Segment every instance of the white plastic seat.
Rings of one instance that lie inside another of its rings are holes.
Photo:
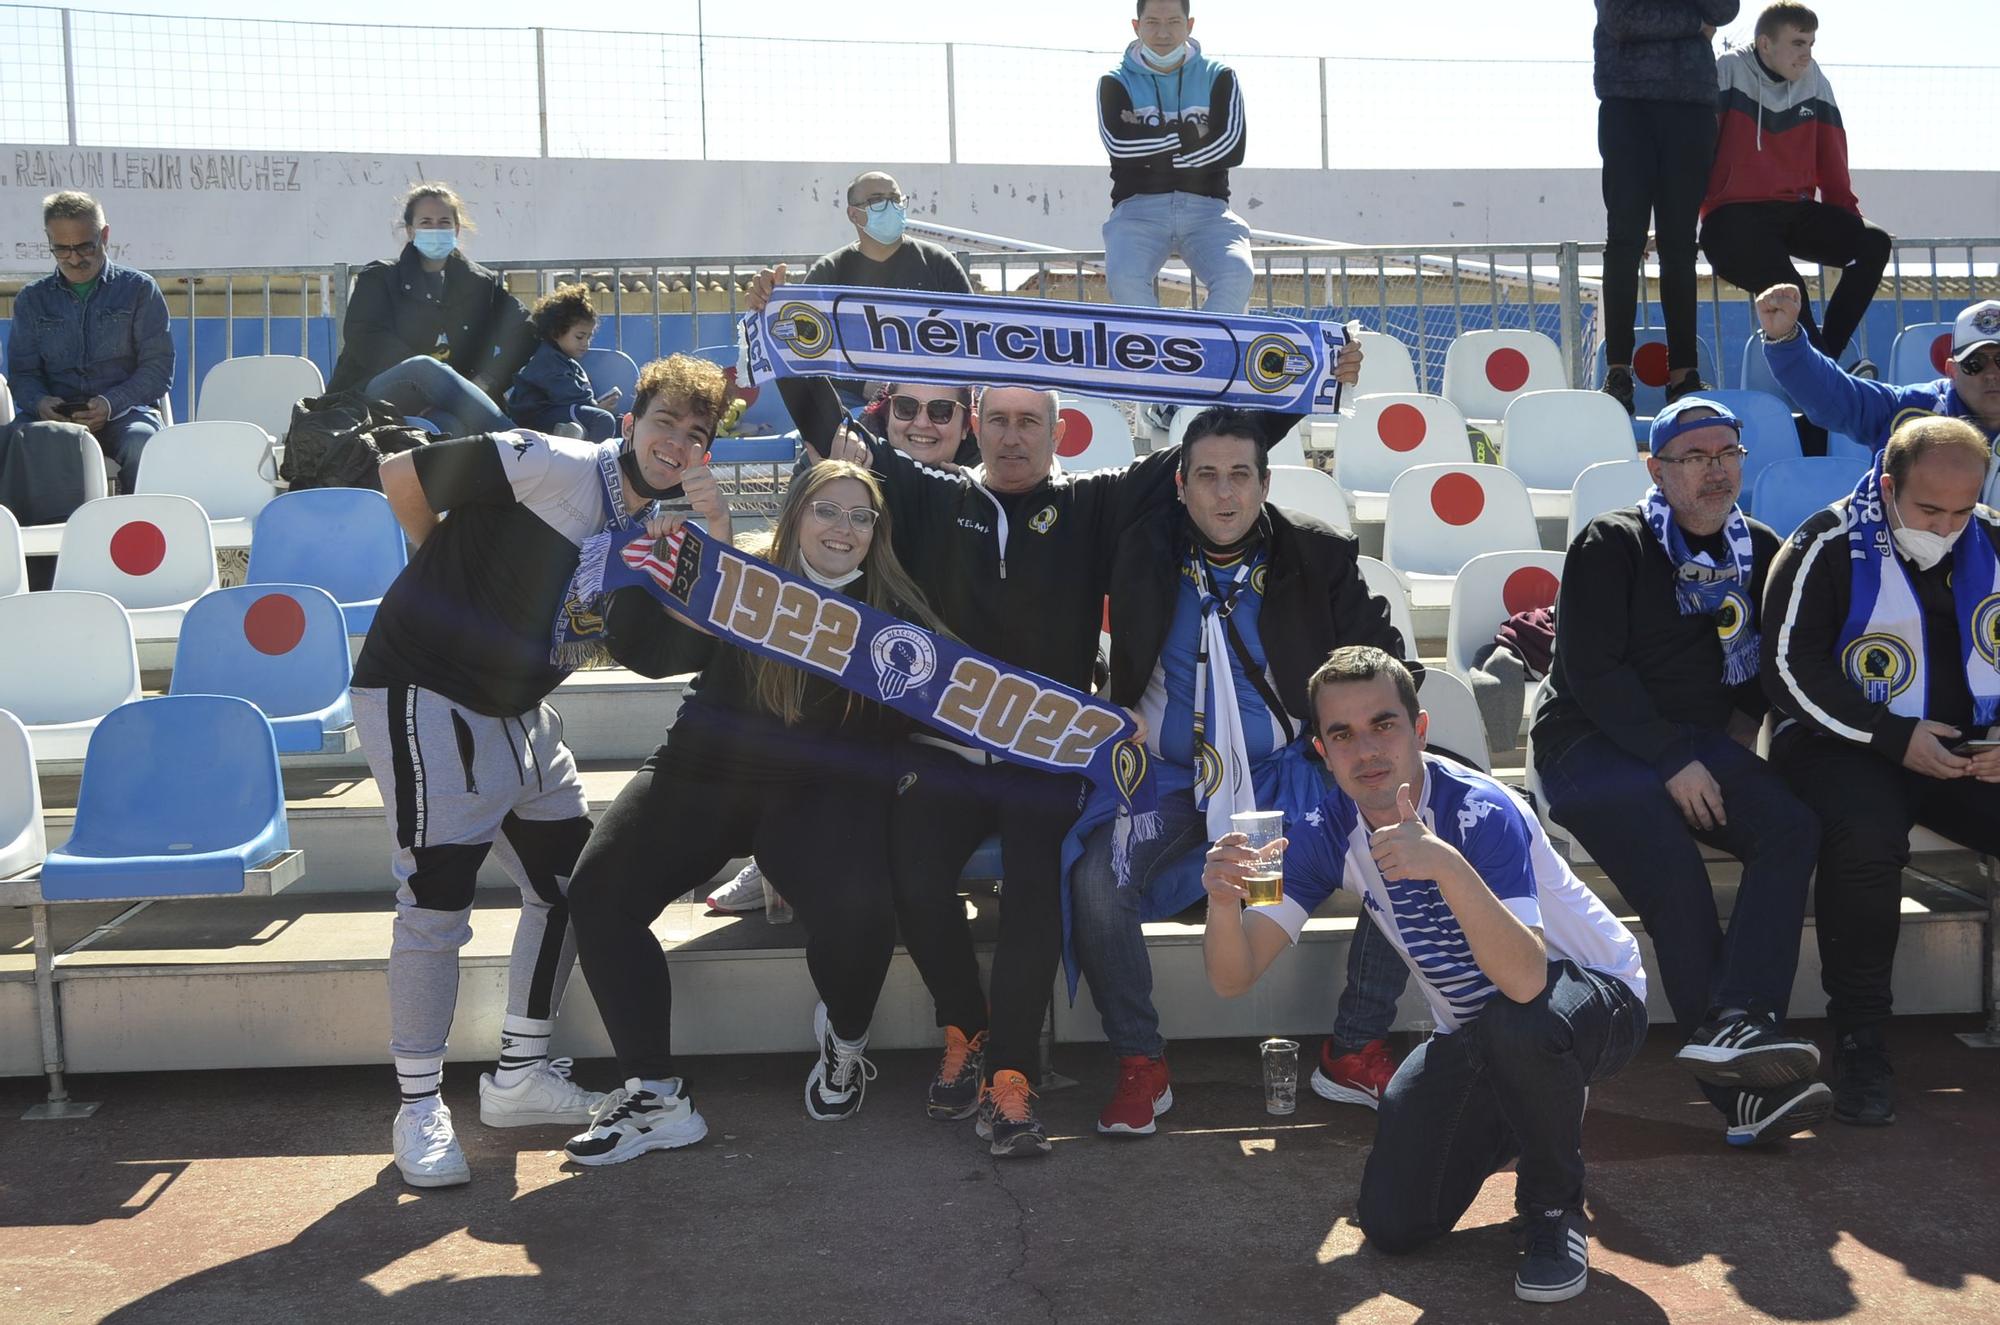
[[[1419,686],[1419,705],[1429,718],[1427,745],[1443,747],[1473,762],[1482,771],[1491,773],[1492,760],[1484,723],[1475,696],[1466,681],[1449,672],[1434,667],[1426,669]]]
[[[85,503],[108,496],[110,489],[105,457],[95,438],[86,432],[77,434]],[[21,536],[24,553],[30,556],[53,556],[59,552],[65,525],[59,523],[22,527]]]
[[[54,578],[54,588],[96,591],[110,595],[122,605],[132,620],[132,636],[141,642],[175,640],[188,605],[219,584],[208,519],[199,502],[172,494],[137,494],[99,499],[78,508],[65,526]]]
[[[1134,442],[1130,424],[1122,408],[1114,401],[1092,396],[1064,396],[1061,401],[1061,416],[1065,424],[1064,436],[1056,452],[1065,470],[1074,473],[1125,466],[1135,458]]]
[[[249,547],[256,515],[278,494],[277,465],[270,438],[260,426],[250,422],[212,420],[164,427],[147,445],[138,484],[138,492],[182,495],[198,502],[208,517],[215,546],[225,548]]]
[[[47,852],[41,801],[31,742],[25,726],[13,713],[0,708],[0,881],[40,865]]]
[[[1335,452],[1333,476],[1350,498],[1354,519],[1363,522],[1379,522],[1386,514],[1387,494],[1397,476],[1411,467],[1425,464],[1470,462],[1472,454],[1463,416],[1455,405],[1441,397],[1418,394],[1384,394],[1358,397],[1354,415],[1342,423]]]
[[[1344,532],[1352,532],[1352,519],[1346,495],[1330,474],[1311,466],[1273,464],[1270,468],[1270,487],[1268,500],[1271,504],[1313,516]]]
[[[1636,453],[1629,417],[1619,403],[1604,392],[1563,389],[1525,392],[1508,406],[1503,426],[1502,464],[1523,479],[1538,518],[1566,519],[1572,492],[1579,474],[1592,464],[1633,459]]]
[[[1418,658],[1418,643],[1411,610],[1408,585],[1396,571],[1377,558],[1361,556],[1357,558],[1357,566],[1370,592],[1381,597],[1388,603],[1392,626],[1402,638],[1404,659]]]
[[[1527,489],[1518,476],[1496,465],[1453,464],[1419,466],[1400,475],[1390,489],[1384,532],[1384,560],[1410,583],[1413,608],[1444,607],[1450,602],[1452,582],[1466,562],[1483,552],[1539,550],[1539,536]]]
[[[1513,614],[1553,604],[1560,584],[1564,553],[1544,551],[1504,551],[1475,555],[1460,570],[1453,586],[1446,638],[1445,661],[1447,668],[1458,675],[1470,675],[1477,653],[1493,641],[1498,628]]]
[[[1546,793],[1536,766],[1531,724],[1530,736],[1525,743],[1524,757],[1525,763],[1524,788],[1532,799],[1545,833],[1553,841],[1567,844],[1567,857],[1572,868],[1591,863],[1592,859],[1570,831],[1551,817]],[[1537,711],[1550,682],[1545,678],[1529,692],[1527,707],[1530,715]]]
[[[1579,473],[1572,490],[1566,546],[1573,542],[1584,526],[1599,515],[1637,503],[1653,485],[1646,461],[1642,456],[1630,459],[1597,463],[1589,466]]]
[[[237,421],[255,424],[274,442],[282,440],[289,427],[292,409],[300,400],[324,394],[324,380],[317,366],[309,359],[288,355],[256,355],[229,358],[214,366],[203,376],[195,413],[196,421]],[[154,456],[150,442],[145,456],[149,464]]]
[[[4,374],[0,374],[0,427],[11,423],[16,415],[10,389]]]
[[[1567,388],[1570,384],[1559,348],[1553,340],[1540,332],[1522,329],[1468,331],[1454,339],[1447,351],[1443,373],[1442,393],[1458,406],[1468,420],[1481,424],[1502,421],[1513,400],[1526,392]]]
[[[1413,356],[1408,346],[1395,335],[1363,330],[1353,335],[1363,354],[1363,363],[1357,383],[1349,394],[1355,398],[1375,394],[1419,394],[1422,390],[1416,375]]]
[[[113,709],[140,697],[140,672],[129,618],[117,601],[103,593],[55,590],[0,598],[0,639],[8,642],[0,651],[0,707],[12,712],[26,726],[37,761],[82,760],[96,722]]]
[[[0,598],[27,592],[26,566],[20,527],[11,510],[0,505]]]

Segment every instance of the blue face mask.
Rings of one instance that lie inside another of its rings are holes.
[[[412,243],[423,257],[432,261],[442,260],[455,250],[457,239],[456,230],[432,229],[419,229],[412,232]]]
[[[884,245],[892,245],[900,241],[905,230],[907,215],[906,207],[902,204],[883,201],[864,208],[866,219],[864,228],[869,237]]]

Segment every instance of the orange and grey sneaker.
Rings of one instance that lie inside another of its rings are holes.
[[[1119,1078],[1112,1097],[1097,1121],[1097,1132],[1107,1135],[1152,1135],[1156,1129],[1155,1118],[1172,1108],[1173,1099],[1168,1070],[1163,1056],[1155,1058],[1139,1055],[1119,1058]]]
[[[999,1157],[1021,1157],[1049,1153],[1051,1146],[1039,1119],[1035,1117],[1031,1101],[1035,1097],[1025,1076],[1015,1070],[1000,1070],[981,1093],[976,1128],[979,1137],[990,1142],[990,1154]]]
[[[983,1052],[988,1032],[983,1030],[968,1038],[960,1028],[948,1025],[945,1029],[945,1047],[937,1075],[929,1086],[927,1102],[927,1116],[940,1121],[960,1120],[972,1115],[979,1106],[983,1073]]]

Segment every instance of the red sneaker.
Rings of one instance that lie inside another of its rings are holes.
[[[1357,1104],[1373,1109],[1378,1108],[1382,1094],[1398,1066],[1384,1040],[1373,1040],[1357,1052],[1334,1057],[1334,1041],[1330,1037],[1322,1042],[1319,1062],[1311,1079],[1312,1090],[1318,1095],[1330,1101]]]
[[[1156,1131],[1155,1118],[1171,1109],[1173,1101],[1168,1069],[1164,1057],[1131,1056],[1119,1058],[1119,1078],[1112,1097],[1097,1121],[1097,1131],[1107,1135],[1151,1135]]]

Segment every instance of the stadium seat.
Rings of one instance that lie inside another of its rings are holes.
[[[1775,531],[1782,538],[1789,538],[1810,515],[1851,493],[1870,466],[1869,461],[1848,456],[1803,456],[1776,461],[1763,471],[1749,506],[1750,513]]]
[[[0,505],[0,597],[28,592],[26,566],[20,527],[11,510]]]
[[[290,846],[276,750],[267,720],[248,700],[218,695],[170,695],[125,704],[106,716],[91,737],[80,786],[73,831],[66,845],[50,853],[41,871],[42,894],[51,901],[242,893],[245,872]]]
[[[1743,460],[1742,497],[1746,502],[1751,498],[1758,475],[1771,464],[1783,459],[1796,458],[1802,454],[1796,425],[1789,410],[1783,401],[1767,392],[1751,390],[1717,390],[1699,393],[1699,397],[1724,403],[1742,422],[1741,441],[1749,453]]]
[[[579,361],[584,369],[594,398],[615,387],[622,393],[612,412],[621,415],[631,410],[636,394],[640,366],[621,350],[606,348],[592,348],[586,350]],[[726,346],[727,361],[713,357],[717,347],[694,351],[695,355],[723,365],[726,369],[733,368],[737,355],[736,347]]]
[[[298,584],[258,584],[222,589],[204,596],[189,609],[182,628],[169,693],[230,695],[253,702],[270,722],[279,753],[317,753],[327,748],[329,735],[355,724],[349,694],[351,669],[346,626],[340,605],[322,588]]]
[[[1363,330],[1354,337],[1363,354],[1363,362],[1359,378],[1354,388],[1344,393],[1343,403],[1370,394],[1419,394],[1423,390],[1417,379],[1411,349],[1397,337],[1390,334]]]
[[[1899,385],[1919,385],[1932,383],[1947,375],[1946,365],[1949,361],[1953,323],[1949,322],[1914,323],[1900,330],[1893,343],[1886,381]]]
[[[1531,723],[1530,735],[1525,745],[1524,756],[1525,766],[1524,789],[1532,800],[1546,835],[1554,842],[1567,843],[1567,859],[1573,867],[1591,863],[1592,858],[1571,833],[1551,817],[1548,810],[1548,802],[1535,762]],[[1549,683],[1546,678],[1532,689],[1527,702],[1530,716],[1540,707]]]
[[[1668,351],[1663,330],[1656,328],[1634,328],[1635,343],[1632,367],[1636,416],[1643,419],[1656,415],[1665,404],[1665,389],[1669,376]],[[1702,381],[1717,383],[1716,362],[1712,347],[1705,338],[1697,338],[1697,371]],[[1602,388],[1610,366],[1604,354],[1604,344],[1600,341],[1592,354],[1591,380],[1593,389]]]
[[[1473,330],[1455,338],[1446,352],[1441,393],[1455,404],[1469,421],[1481,423],[1502,421],[1511,402],[1523,392],[1567,388],[1570,383],[1560,350],[1550,337],[1529,329]]]
[[[967,861],[960,875],[961,882],[971,882],[997,880],[1003,880],[1001,838],[997,833],[981,841]]]
[[[1111,400],[1088,396],[1064,396],[1061,401],[1061,417],[1067,425],[1057,451],[1064,469],[1074,474],[1097,469],[1121,467],[1130,463],[1135,455],[1131,427],[1121,407]]]
[[[110,489],[105,458],[94,437],[86,433],[78,433],[76,438],[80,453],[84,503],[108,496]],[[21,534],[24,553],[31,556],[55,556],[60,548],[64,526],[61,522],[23,527]]]
[[[1636,455],[1629,417],[1617,401],[1599,391],[1553,390],[1525,392],[1509,404],[1503,426],[1502,464],[1521,478],[1528,488],[1537,518],[1566,519],[1575,482],[1582,471],[1594,463],[1629,460]]]
[[[367,488],[316,488],[287,493],[275,499],[258,515],[246,579],[248,584],[308,584],[327,591],[340,605],[349,635],[366,635],[383,594],[408,561],[405,536],[384,494]],[[329,557],[328,548],[339,548],[342,555]]]
[[[1419,702],[1429,721],[1426,739],[1427,745],[1442,747],[1471,761],[1482,771],[1491,773],[1492,758],[1484,724],[1474,693],[1462,678],[1442,669],[1428,667],[1420,681]]]
[[[1467,561],[1483,552],[1539,550],[1539,536],[1527,489],[1516,474],[1498,466],[1465,464],[1422,465],[1398,476],[1390,491],[1384,531],[1384,561],[1403,575],[1410,584],[1413,609],[1448,606],[1453,579]]]
[[[1855,459],[1866,462],[1872,461],[1874,453],[1872,449],[1843,433],[1829,432],[1827,439],[1826,455]]]
[[[11,391],[4,375],[0,375],[0,427],[12,423],[15,414]]]
[[[14,714],[0,708],[0,881],[40,865],[47,851],[42,806],[30,739],[25,726]]]
[[[129,617],[109,594],[51,590],[0,599],[0,691],[0,705],[27,726],[37,760],[81,760],[92,728],[109,711],[141,695],[140,673]]]
[[[208,518],[215,546],[227,548],[249,547],[255,515],[278,494],[278,469],[271,438],[256,423],[213,420],[175,425],[162,429],[146,446],[137,489],[141,493],[176,494],[199,502]]]
[[[1766,361],[1760,332],[1752,331],[1744,344],[1740,359],[1740,375],[1737,389],[1767,393],[1777,398],[1790,414],[1799,412],[1797,404],[1779,384]],[[1847,369],[1859,362],[1858,342],[1852,342],[1839,358],[1840,367]],[[1922,380],[1929,381],[1935,380],[1936,374]]]
[[[1353,416],[1342,423],[1335,453],[1333,476],[1351,501],[1356,521],[1379,522],[1385,514],[1388,491],[1397,476],[1414,465],[1470,462],[1471,454],[1464,417],[1455,405],[1442,397],[1418,394],[1360,396]]]
[[[1516,613],[1554,605],[1560,584],[1564,553],[1544,551],[1482,553],[1467,562],[1454,581],[1446,636],[1445,661],[1447,669],[1461,676],[1470,674],[1480,651],[1493,642],[1500,625]]]
[[[1635,505],[1653,485],[1645,457],[1635,457],[1627,460],[1611,461],[1590,465],[1578,475],[1572,490],[1566,545],[1573,542],[1583,527],[1597,516],[1622,507]]]
[[[1376,557],[1359,556],[1356,563],[1369,590],[1388,603],[1392,626],[1403,639],[1403,657],[1410,659],[1418,658],[1418,642],[1411,611],[1408,586],[1400,574]]]
[[[83,505],[73,513],[64,530],[53,581],[53,588],[105,592],[121,603],[132,620],[132,636],[140,642],[174,640],[191,602],[219,585],[214,547],[206,514],[198,502],[183,496],[156,493],[106,497]]]
[[[211,368],[202,379],[195,414],[195,421],[239,421],[257,425],[275,442],[282,441],[288,430],[293,408],[300,400],[322,396],[326,388],[320,370],[310,359],[289,355],[252,355],[229,358]],[[146,456],[151,459],[150,445]]]
[[[1270,469],[1270,487],[1268,500],[1271,504],[1310,515],[1343,532],[1351,532],[1352,520],[1346,495],[1331,475],[1314,467],[1297,465],[1272,465]]]

